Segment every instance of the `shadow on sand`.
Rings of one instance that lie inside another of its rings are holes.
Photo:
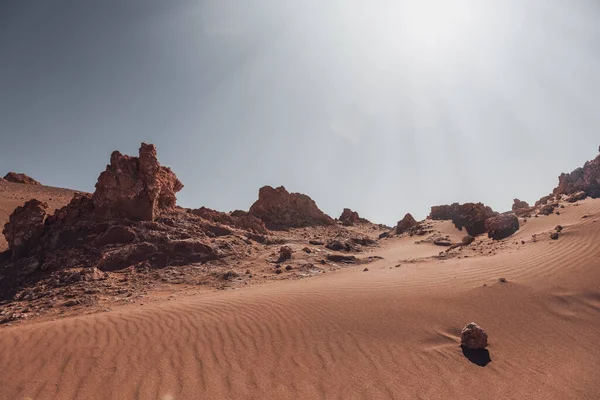
[[[461,345],[463,355],[470,361],[475,364],[479,366],[484,367],[492,361],[490,355],[489,351],[486,349],[470,349]]]

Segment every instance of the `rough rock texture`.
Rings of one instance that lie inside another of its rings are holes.
[[[550,195],[544,196],[537,201],[536,200],[535,207],[539,207],[547,204],[548,201],[554,197],[551,193]]]
[[[514,199],[514,203],[512,206],[512,210],[515,211],[521,209],[527,209],[530,207],[528,203],[524,201],[522,201],[518,199]]]
[[[570,195],[581,191],[585,192],[587,196],[594,198],[600,197],[600,154],[595,159],[585,163],[584,166],[576,169],[570,173],[566,174],[564,173],[559,176],[559,183],[553,192],[555,195],[559,195],[563,194]]]
[[[279,251],[279,258],[278,262],[282,262],[288,260],[292,258],[292,254],[293,252],[291,247],[287,246],[282,246]]]
[[[462,330],[461,335],[461,345],[467,348],[475,350],[476,349],[482,349],[487,347],[487,343],[488,337],[486,332],[479,326],[474,322],[467,324]]]
[[[452,220],[457,213],[459,208],[459,203],[454,203],[449,205],[432,206],[429,218],[435,220]]]
[[[551,215],[554,211],[554,210],[557,206],[557,204],[550,203],[552,204],[546,204],[539,207],[539,214],[546,215]]]
[[[290,193],[282,186],[275,189],[269,186],[264,186],[259,191],[259,199],[251,206],[248,214],[262,220],[266,225],[268,229],[275,230],[283,230],[291,228],[298,228],[311,226],[330,225],[334,224],[334,220],[319,209],[314,201],[308,196],[298,193]]]
[[[499,215],[490,208],[481,203],[465,203],[461,205],[455,202],[451,205],[433,206],[429,218],[435,220],[451,220],[457,229],[462,230],[463,226],[469,235],[476,236],[486,232],[485,223],[486,219]]]
[[[494,217],[490,218],[485,221],[485,226],[488,233],[488,237],[496,240],[500,240],[508,237],[515,233],[519,228],[519,223],[518,219],[515,215],[511,214],[504,214]]]
[[[23,206],[17,207],[10,217],[2,232],[7,240],[12,259],[16,259],[22,256],[31,250],[34,246],[38,245],[38,242],[44,230],[44,223],[46,219],[46,211],[48,205],[35,199],[26,202]]]
[[[342,223],[346,226],[354,225],[360,222],[360,218],[358,213],[348,208],[344,208],[344,209],[339,219]]]
[[[571,195],[566,198],[566,201],[570,203],[574,203],[578,201],[584,200],[587,196],[586,192],[584,191],[580,191]]]
[[[405,232],[419,224],[416,219],[414,219],[412,215],[408,213],[400,220],[396,226],[396,234],[400,235],[400,234]]]
[[[15,183],[18,183],[34,185],[41,185],[39,182],[32,178],[26,175],[21,173],[10,172],[3,178],[7,181]]]
[[[253,216],[249,215],[244,211],[238,210],[228,213],[221,212],[204,207],[200,207],[202,208],[189,210],[187,211],[192,214],[213,222],[233,227],[250,231],[254,233],[265,234],[268,232],[263,221]]]
[[[172,210],[177,202],[175,194],[184,187],[170,169],[160,165],[157,158],[156,149],[154,145],[142,143],[139,153],[139,157],[132,157],[124,155],[117,151],[112,153],[110,163],[104,172],[100,174],[93,197],[95,213],[104,217],[121,218],[142,221],[154,221],[161,212]]]

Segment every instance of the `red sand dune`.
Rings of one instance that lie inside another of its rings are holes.
[[[600,381],[597,366],[600,359],[600,246],[600,200],[588,199],[576,205],[566,203],[560,214],[528,219],[514,236],[500,243],[481,237],[451,258],[421,258],[436,255],[444,249],[429,243],[415,244],[417,237],[389,238],[370,255],[383,255],[385,259],[369,265],[368,273],[359,265],[309,279],[252,286],[244,289],[196,295],[199,290],[192,286],[183,287],[171,300],[126,306],[105,313],[10,326],[0,329],[0,364],[5,370],[0,379],[0,399],[456,399],[597,399],[600,394]],[[461,327],[474,320],[488,331],[490,363],[465,358],[459,346]],[[436,227],[458,241],[464,235],[447,222],[436,222]],[[565,227],[558,241],[549,240],[549,233],[559,224]]]

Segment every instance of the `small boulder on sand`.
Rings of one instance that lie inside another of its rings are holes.
[[[287,246],[282,246],[280,249],[279,254],[280,254],[278,262],[280,262],[291,259],[292,255],[292,251],[291,247]]]
[[[482,349],[487,347],[487,341],[488,337],[486,332],[478,325],[474,321],[465,326],[462,330],[461,335],[461,345],[469,349]]]

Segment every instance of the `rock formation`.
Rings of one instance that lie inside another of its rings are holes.
[[[344,208],[344,209],[339,219],[343,224],[343,225],[347,226],[354,225],[360,222],[360,218],[358,213],[348,208]]]
[[[44,230],[44,223],[46,219],[46,211],[48,205],[35,199],[26,202],[23,206],[17,207],[10,217],[2,232],[7,240],[12,259],[16,259],[28,253],[38,242]]]
[[[473,349],[473,350],[486,348],[488,343],[487,344],[488,337],[486,332],[479,326],[474,322],[467,324],[462,330],[461,335],[461,345],[469,349]]]
[[[429,218],[435,220],[451,220],[457,229],[462,230],[463,226],[469,235],[476,236],[486,232],[485,223],[486,219],[499,215],[490,208],[481,203],[465,203],[461,205],[457,203],[453,203],[452,205],[432,206]]]
[[[522,201],[518,199],[514,199],[514,203],[512,206],[512,210],[515,211],[521,209],[526,209],[530,207],[528,203],[524,201]]]
[[[403,218],[402,220],[398,221],[396,228],[396,232],[397,234],[401,234],[418,225],[419,224],[410,213],[407,213]]]
[[[241,229],[249,230],[254,233],[264,234],[268,233],[266,227],[263,221],[251,215],[244,211],[238,210],[228,213],[221,212],[204,207],[200,207],[202,208],[189,210],[187,211],[192,214],[213,222],[222,224]]]
[[[155,220],[160,213],[174,208],[176,203],[176,193],[182,189],[183,185],[169,168],[161,166],[158,162],[155,145],[142,143],[139,153],[139,157],[132,157],[124,155],[117,151],[112,153],[110,162],[105,171],[99,176],[93,199],[95,213],[104,217],[114,217],[150,221]]]
[[[298,193],[290,193],[282,186],[275,189],[269,186],[264,186],[259,191],[259,198],[250,208],[248,214],[258,218],[264,222],[268,229],[275,230],[283,230],[291,228],[296,228],[312,226],[330,225],[334,224],[334,220],[319,209],[316,204],[309,196]]]
[[[9,172],[4,178],[6,181],[16,183],[35,185],[41,185],[39,182],[32,178],[26,175],[21,173]]]
[[[458,203],[454,203],[449,205],[432,206],[429,218],[435,220],[452,220],[457,213],[458,213],[459,205]]]
[[[584,191],[580,191],[571,195],[566,198],[566,201],[570,203],[574,203],[578,201],[584,200],[587,196],[586,192]]]
[[[559,185],[553,190],[554,195],[570,195],[582,191],[588,196],[595,198],[600,197],[600,154],[595,159],[585,163],[583,167],[578,168],[568,174],[564,173],[559,176]]]
[[[515,215],[511,214],[503,214],[495,217],[489,218],[485,221],[485,227],[488,233],[488,237],[495,240],[500,240],[508,237],[515,233],[519,228],[519,223],[518,219]]]

